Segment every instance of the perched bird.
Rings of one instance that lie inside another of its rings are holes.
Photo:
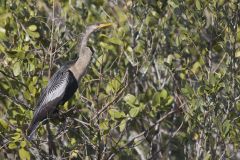
[[[87,43],[90,35],[95,31],[101,28],[109,27],[113,24],[110,23],[106,23],[102,24],[97,24],[91,25],[87,27],[85,33],[82,37],[80,44],[79,52],[79,56],[77,60],[69,62],[64,65],[54,73],[45,89],[43,89],[37,102],[37,104],[32,121],[27,130],[27,136],[30,141],[40,122],[41,122],[52,116],[55,111],[56,113],[58,109],[58,105],[63,105],[66,101],[70,99],[76,91],[78,87],[78,83],[81,78],[84,74],[90,62],[92,54],[91,50],[87,47]]]

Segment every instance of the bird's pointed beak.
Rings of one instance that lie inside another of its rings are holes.
[[[97,26],[98,29],[103,28],[109,27],[113,25],[112,23],[101,23],[103,24],[99,24],[98,28]]]

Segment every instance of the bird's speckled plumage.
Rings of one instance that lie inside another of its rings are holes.
[[[34,113],[33,119],[28,129],[28,133],[29,137],[32,137],[32,134],[39,124],[39,122],[40,122],[49,117],[56,111],[57,111],[57,106],[63,104],[68,100],[70,99],[77,89],[78,87],[78,83],[73,74],[68,68],[72,65],[68,64],[67,64],[63,66],[62,66],[51,78],[46,88],[42,91],[38,101],[36,109]]]
[[[105,24],[98,24],[92,25],[87,27],[85,34],[83,35],[81,43],[78,45],[80,46],[78,59],[76,61],[68,63],[60,68],[51,78],[46,88],[42,90],[39,98],[37,104],[34,114],[33,119],[27,131],[27,135],[29,140],[31,140],[33,135],[39,124],[41,122],[48,118],[51,118],[52,114],[58,110],[57,107],[63,104],[73,96],[78,87],[78,83],[81,78],[84,74],[90,62],[92,54],[91,50],[87,46],[87,42],[91,33],[101,28],[111,26],[110,22]]]

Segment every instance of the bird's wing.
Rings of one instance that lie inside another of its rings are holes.
[[[52,113],[56,108],[56,107],[61,101],[66,91],[66,88],[68,84],[70,73],[68,70],[68,66],[63,66],[52,76],[46,88],[42,90],[42,91],[38,100],[37,107],[35,110],[33,118],[31,123],[29,126],[27,133],[28,134],[30,139],[34,133],[34,132],[39,124],[40,121],[42,121],[47,118],[48,114]]]
[[[42,91],[39,99],[37,104],[37,108],[34,114],[34,117],[40,112],[47,106],[46,104],[51,102],[54,101],[59,101],[54,103],[57,104],[61,101],[61,100],[64,95],[69,79],[69,71],[65,68],[60,68],[51,78],[46,88]],[[54,107],[56,106],[51,106]]]
[[[56,87],[54,86],[59,84],[56,82],[61,82],[63,78],[66,78],[63,76],[66,76],[67,79],[67,75],[64,75],[63,74],[65,71],[68,75],[68,69],[71,63],[74,63],[74,61],[70,61],[69,64],[66,64],[64,65],[56,71],[50,79],[47,86],[45,87],[47,88],[42,89],[42,90],[37,102],[37,106],[41,106],[45,99],[46,99],[46,95],[50,92]]]

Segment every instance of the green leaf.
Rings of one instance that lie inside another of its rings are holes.
[[[157,92],[153,95],[152,101],[152,105],[155,106],[156,106],[160,105],[161,101],[160,94],[161,93]]]
[[[194,93],[193,89],[190,85],[186,84],[184,88],[181,88],[182,93],[187,96],[191,96],[192,97]]]
[[[28,28],[29,30],[33,32],[37,30],[37,26],[35,25],[30,25]]]
[[[122,131],[126,128],[127,120],[128,119],[123,119],[125,120],[122,120],[119,126],[120,132],[124,132]]]
[[[78,154],[79,150],[72,150],[70,154],[69,160],[70,159],[74,159],[78,157]]]
[[[31,95],[35,96],[35,95],[37,91],[35,86],[33,82],[29,82],[31,83],[28,85],[29,90],[31,91]]]
[[[107,60],[107,55],[105,54],[103,54],[97,58],[96,63],[96,65],[99,69]]]
[[[108,41],[111,43],[116,44],[122,46],[124,45],[123,41],[122,41],[119,39],[115,37],[111,37],[113,38],[109,38]]]
[[[168,55],[166,62],[167,63],[171,65],[172,64],[174,57],[175,59],[174,55],[170,54],[171,55]]]
[[[177,3],[177,1],[169,0],[168,3],[171,7],[175,8],[179,6]]]
[[[19,155],[21,160],[30,160],[30,156],[29,152],[24,149],[25,148],[20,148],[19,151]]]
[[[217,1],[219,6],[222,6],[225,2],[225,0],[219,0]]]
[[[70,145],[75,145],[76,143],[76,139],[75,138],[71,138],[70,143],[72,144]]]
[[[118,91],[121,85],[120,80],[118,78],[114,78],[116,79],[111,80],[108,84],[106,88],[106,92],[109,94],[113,93],[114,92]]]
[[[13,67],[13,72],[14,76],[17,76],[21,73],[20,62],[16,62]]]
[[[134,105],[137,100],[137,98],[135,96],[131,94],[127,94],[123,99],[126,103],[133,107],[135,107],[135,105]]]
[[[130,53],[134,52],[133,51],[132,47],[128,46],[127,49],[128,52]]]
[[[226,137],[230,130],[231,124],[230,120],[226,120],[223,124],[224,137]]]
[[[200,10],[201,9],[201,5],[199,0],[196,0],[195,3],[197,9]]]
[[[30,36],[33,38],[39,38],[40,36],[41,35],[37,32],[33,32],[29,30],[27,32],[29,35]]]
[[[168,94],[166,90],[164,89],[160,92],[156,92],[153,97],[152,100],[152,105],[155,106],[160,106],[161,102],[161,100],[163,100],[167,99]]]
[[[165,105],[167,106],[172,104],[174,100],[174,97],[173,96],[169,96],[166,104]]]
[[[186,79],[186,75],[184,73],[180,73],[180,75],[179,75],[182,80],[185,80]]]
[[[99,125],[101,131],[102,130],[108,130],[109,128],[108,124],[108,120],[103,120],[105,121],[101,121]]]
[[[0,27],[0,40],[7,40],[6,32],[5,28]]]
[[[32,83],[35,85],[36,84],[39,77],[35,76],[32,78]]]
[[[21,135],[20,132],[15,132],[17,133],[13,133],[15,134],[11,137],[15,142],[20,140],[21,139]]]
[[[211,154],[208,152],[207,152],[204,157],[204,160],[211,160]]]
[[[26,142],[24,139],[23,141],[21,141],[20,145],[23,149],[25,147],[27,143]]]
[[[167,93],[167,92],[164,88],[160,93],[160,97],[164,99],[166,99],[168,94]]]
[[[200,62],[198,61],[196,62],[195,62],[191,70],[194,74],[196,74],[201,66]]]
[[[141,67],[139,71],[143,74],[146,74],[150,66],[150,62],[145,62],[147,63],[144,63]]]
[[[5,47],[4,46],[0,44],[0,52],[4,52],[5,54]]]
[[[240,50],[238,50],[237,52],[236,50],[235,56],[236,58],[240,58]]]
[[[236,105],[236,107],[239,113],[240,109],[240,101],[238,101]]]
[[[134,118],[135,117],[139,114],[139,108],[137,107],[133,107],[135,108],[131,108],[131,110],[129,112],[130,117]]]
[[[135,96],[131,94],[127,94],[123,99],[125,102],[130,103],[135,103],[136,99],[136,97]]]
[[[11,149],[16,149],[17,147],[17,146],[15,142],[12,142],[8,144],[8,148]]]
[[[118,118],[117,119],[125,117],[125,113],[123,112],[121,112],[116,109],[111,109],[109,110],[108,111],[108,112],[110,115],[112,119]]]
[[[102,48],[106,48],[105,49],[114,51],[115,49],[113,45],[110,45],[106,43],[102,42],[99,43],[99,44]]]
[[[6,129],[8,128],[8,124],[7,123],[4,119],[0,119],[0,123],[3,128]]]
[[[125,25],[125,21],[126,22],[128,18],[126,14],[123,12],[122,8],[116,7],[114,8],[118,16],[118,22],[123,25],[124,23]]]
[[[30,91],[25,91],[23,94],[24,98],[28,100],[31,100],[32,98],[29,92]]]

